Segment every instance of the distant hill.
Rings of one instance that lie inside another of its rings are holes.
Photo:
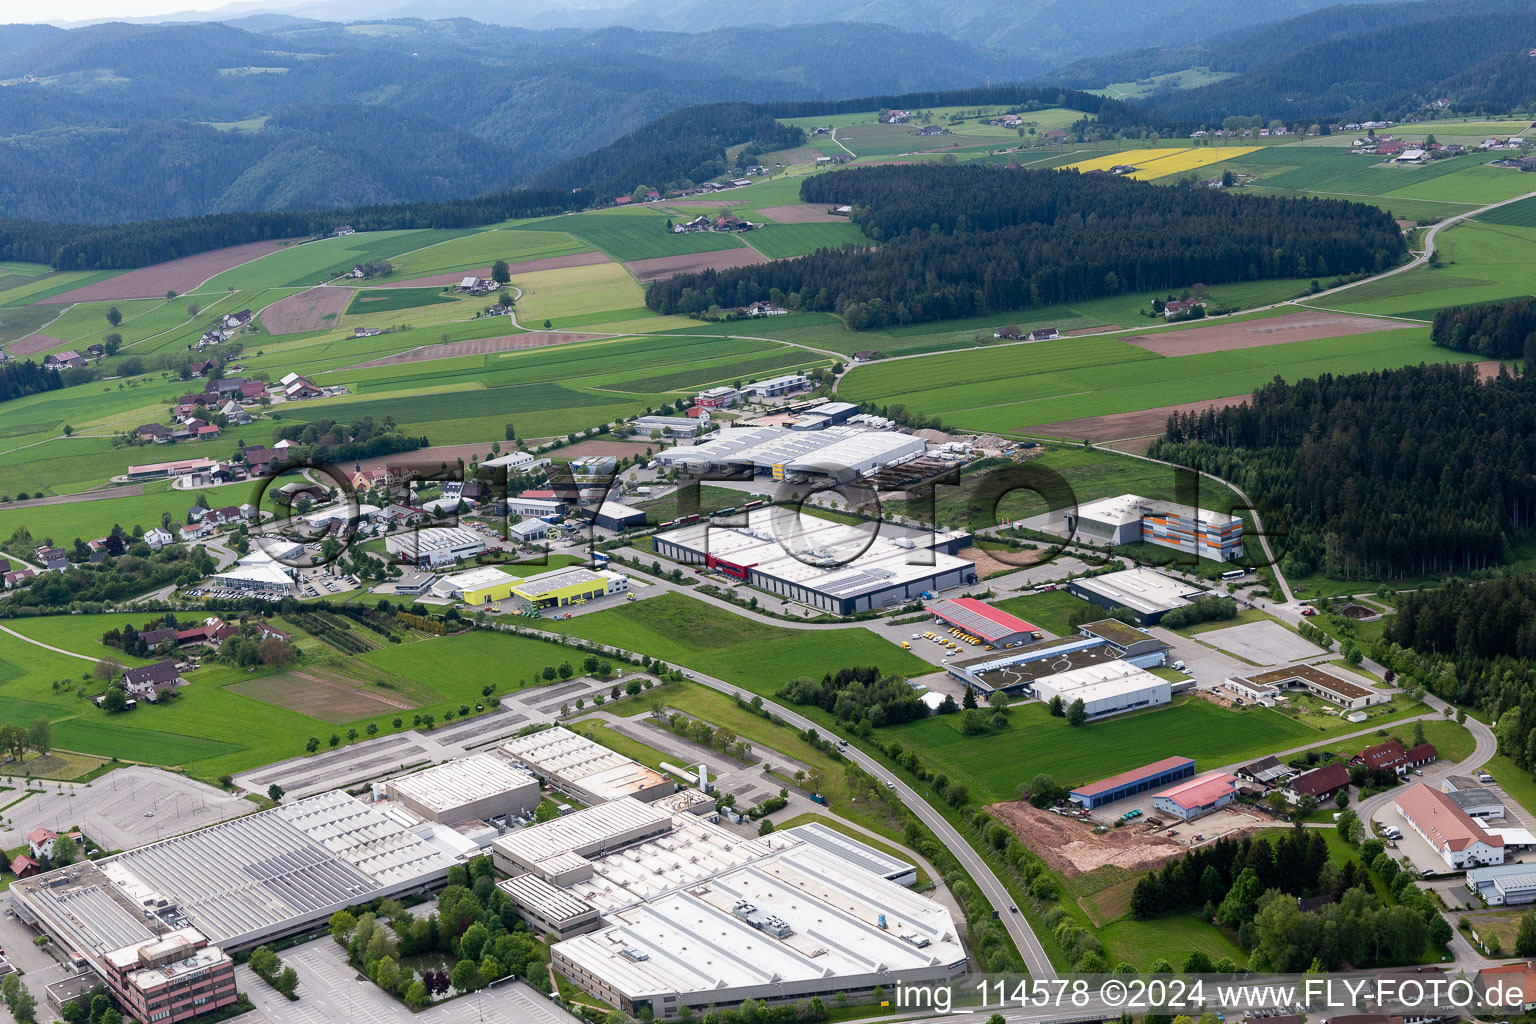
[[[0,88],[0,216],[101,224],[237,210],[304,209],[475,196],[521,182],[547,167],[598,148],[677,107],[735,99],[794,100],[963,86],[1005,71],[1007,65],[967,44],[883,26],[840,24],[693,35],[628,29],[534,31],[463,20],[396,22],[382,30],[262,14],[242,19],[247,28],[221,24],[106,24],[65,31],[46,26],[0,27],[0,80],[39,79]]]
[[[1233,113],[1294,120],[1375,113],[1390,117],[1413,113],[1434,100],[1448,99],[1461,110],[1493,112],[1536,102],[1536,63],[1526,55],[1536,37],[1536,14],[1524,0],[1430,0],[1426,2],[1343,5],[1254,29],[1215,37],[1205,44],[1146,48],[1108,57],[1077,61],[1052,71],[1047,80],[1080,88],[1097,88],[1112,82],[1138,81],[1197,65],[1233,75],[1220,82],[1185,90],[1154,91],[1139,99],[1172,120],[1213,123]]]

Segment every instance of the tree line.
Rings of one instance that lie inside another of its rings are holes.
[[[20,362],[7,362],[0,365],[0,402],[36,393],[59,389],[67,385],[62,375],[53,369],[46,369],[30,359]]]
[[[1447,308],[1436,313],[1431,330],[1431,341],[1438,346],[1495,359],[1520,360],[1525,367],[1536,366],[1536,300],[1523,299]]]
[[[854,218],[879,247],[849,247],[753,266],[680,275],[651,285],[646,305],[661,313],[699,314],[713,306],[728,308],[765,300],[794,308],[837,313],[855,330],[986,314],[1132,292],[1278,277],[1350,274],[1387,269],[1406,251],[1401,233],[1385,210],[1342,201],[1228,194],[1219,190],[1159,186],[1108,175],[1006,170],[974,165],[913,164],[860,168],[808,178],[800,190],[805,202],[852,204]]]
[[[1287,383],[1277,378],[1240,405],[1170,415],[1165,436],[1149,449],[1152,456],[1210,472],[1234,482],[1256,498],[1272,537],[1278,536],[1285,573],[1304,576],[1319,570],[1333,577],[1397,578],[1406,575],[1487,569],[1508,562],[1515,533],[1536,525],[1536,380],[1503,372],[1483,383],[1474,367],[1465,364],[1421,366]]]

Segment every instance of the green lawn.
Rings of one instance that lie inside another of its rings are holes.
[[[745,244],[732,234],[720,232],[668,233],[666,226],[668,216],[660,211],[645,209],[623,209],[572,214],[519,225],[529,230],[565,232],[623,262],[674,255],[709,252],[737,248]]]
[[[933,671],[931,666],[869,630],[860,627],[825,630],[796,629],[756,622],[675,592],[563,621],[545,623],[541,626],[678,663],[767,696],[790,680],[801,676],[817,677],[842,667],[874,665],[887,673],[909,676]]]
[[[329,238],[288,247],[218,275],[201,287],[200,292],[214,292],[232,288],[296,287],[317,284],[349,271],[355,265],[371,259],[388,259],[470,233],[466,230],[419,229],[366,232],[339,238]]]
[[[434,244],[403,255],[392,261],[395,267],[394,277],[401,280],[461,271],[468,272],[487,269],[498,259],[512,262],[566,255],[590,250],[574,238],[561,232],[544,230],[535,232],[515,229],[497,228],[465,235]]]
[[[1124,960],[1143,971],[1149,970],[1156,959],[1165,958],[1177,966],[1190,951],[1201,950],[1215,960],[1225,956],[1242,966],[1246,959],[1240,947],[1218,927],[1190,916],[1168,916],[1147,920],[1136,920],[1127,915],[1099,929],[1098,935],[1105,949],[1107,962],[1113,966]]]
[[[385,288],[358,290],[346,310],[346,315],[355,315],[396,311],[454,302],[453,298],[445,295],[441,289],[432,287],[415,288]]]
[[[1064,636],[1076,632],[1069,624],[1069,617],[1086,607],[1086,603],[1063,589],[1043,593],[1022,595],[993,602],[995,607],[1024,619],[1032,624],[1058,636]]]
[[[749,244],[770,259],[774,259],[805,255],[821,249],[837,249],[846,244],[863,245],[871,244],[859,227],[851,223],[819,223],[785,224],[769,223],[744,236]]]
[[[196,492],[172,491],[162,482],[148,485],[148,493],[122,497],[107,490],[99,499],[44,506],[17,507],[0,504],[0,537],[9,537],[17,528],[25,526],[36,538],[50,537],[67,547],[76,537],[88,540],[108,535],[114,525],[122,525],[129,533],[137,525],[147,529],[160,526],[163,513],[170,513],[173,530],[185,524],[187,512],[199,494],[206,495],[211,507],[253,501],[255,488],[251,483],[238,483]],[[170,454],[171,446],[133,449],[135,455],[146,460],[175,458],[214,457],[227,449],[221,441],[175,446],[176,455]]]
[[[1252,759],[1300,744],[1316,734],[1312,728],[1269,709],[1227,710],[1201,700],[1183,699],[1163,708],[1121,715],[1074,729],[1037,702],[1017,706],[1011,713],[1012,726],[1004,732],[969,738],[959,733],[957,716],[941,716],[886,730],[933,767],[967,783],[978,801],[1015,800],[1017,787],[1039,773],[1052,774],[1062,785],[1080,785],[1175,754],[1194,758],[1201,769]]]

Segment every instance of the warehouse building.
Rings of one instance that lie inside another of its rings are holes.
[[[1481,897],[1490,905],[1518,905],[1536,901],[1536,864],[1508,864],[1499,866],[1475,867],[1467,870],[1465,878],[1467,888]]]
[[[1381,692],[1342,678],[1313,665],[1299,664],[1242,677],[1233,677],[1224,681],[1224,686],[1234,694],[1252,703],[1269,704],[1280,698],[1286,689],[1300,689],[1349,711],[1362,710],[1371,706],[1388,702],[1391,697]]]
[[[630,425],[631,434],[643,437],[672,438],[689,438],[696,437],[706,425],[697,418],[685,416],[669,416],[649,415],[638,417]]]
[[[600,528],[617,532],[645,526],[647,517],[645,511],[613,500],[605,500],[596,509],[590,513],[593,524]]]
[[[1150,543],[1222,562],[1238,560],[1244,555],[1243,523],[1240,517],[1165,501],[1147,499],[1133,494],[1126,494],[1084,504],[1065,517],[1067,530],[1087,540],[1113,544]]]
[[[533,454],[525,451],[514,451],[484,461],[479,464],[482,469],[488,468],[492,469],[503,468],[511,472],[526,470],[532,467],[537,460]]]
[[[555,885],[566,889],[593,876],[592,860],[672,831],[674,827],[673,815],[631,797],[622,797],[567,814],[543,823],[510,832],[496,839],[491,846],[494,866],[511,876],[532,873]]]
[[[628,592],[629,578],[619,572],[603,569],[596,570],[573,566],[530,576],[522,580],[515,580],[509,592],[523,610],[529,612],[581,604],[609,595]]]
[[[1444,792],[1423,783],[1416,783],[1396,797],[1393,805],[1406,824],[1421,836],[1450,870],[1502,864],[1506,855],[1505,843],[1502,837],[1490,833],[1477,821],[1469,816]]]
[[[537,934],[547,934],[561,940],[601,928],[601,918],[596,908],[567,889],[556,886],[537,874],[529,872],[499,881],[498,886],[511,897],[518,914],[526,920]]]
[[[524,581],[503,571],[495,566],[482,566],[441,577],[432,585],[433,596],[474,605],[500,601],[510,596],[514,587]]]
[[[1113,662],[1123,662],[1143,669],[1165,665],[1170,645],[1137,628],[1111,619],[1080,625],[1078,635],[1038,641],[948,664],[946,668],[950,675],[985,697],[998,690],[1014,695],[1032,696],[1035,682],[1062,672]]]
[[[654,536],[656,554],[685,564],[703,565],[757,588],[832,614],[849,615],[931,597],[937,592],[975,584],[977,577],[974,564],[951,554],[969,541],[969,535],[938,532],[918,538],[894,537],[825,520],[784,507],[766,507],[747,512],[747,526],[729,527],[702,522]]]
[[[1138,624],[1145,626],[1156,625],[1167,612],[1205,595],[1204,590],[1144,567],[1136,567],[1131,569],[1068,581],[1068,590],[1075,596],[1110,610],[1125,608],[1134,614]]]
[[[1155,811],[1183,821],[1189,821],[1210,813],[1231,803],[1236,797],[1236,776],[1225,772],[1213,771],[1199,775],[1154,795],[1153,803]]]
[[[546,539],[548,535],[548,524],[538,519],[527,519],[519,522],[507,524],[507,538],[517,543],[530,543]]]
[[[728,472],[779,479],[802,474],[846,480],[925,455],[927,443],[919,436],[891,431],[865,429],[849,425],[837,425],[809,431],[798,431],[778,426],[735,427],[723,429],[699,444],[671,448],[656,457],[662,465],[698,475],[708,472]]]
[[[674,792],[677,786],[665,776],[585,737],[560,726],[507,740],[501,747],[502,752],[558,790],[585,804],[592,805],[625,797],[648,801]]]
[[[1069,792],[1069,800],[1088,811],[1126,797],[1162,787],[1192,777],[1195,772],[1195,760],[1175,755],[1074,789]]]
[[[1068,707],[1078,700],[1082,701],[1089,720],[1169,703],[1172,695],[1169,681],[1125,661],[1111,661],[1051,675],[1035,682],[1033,688],[1036,696],[1043,702],[1049,702],[1058,697]]]
[[[776,398],[806,389],[812,385],[808,375],[795,373],[781,375],[761,381],[747,384],[743,390],[747,396],[758,399]]]
[[[431,568],[439,568],[483,553],[487,549],[484,536],[474,531],[457,527],[429,527],[385,537],[386,552],[405,562]]]
[[[650,1013],[660,1020],[674,1020],[685,1005],[694,1016],[713,1006],[734,1006],[749,998],[786,1005],[816,997],[829,1001],[841,993],[860,1000],[877,988],[901,984],[949,983],[967,971],[967,958],[949,909],[811,845],[804,844],[714,878],[709,884],[675,892],[610,915],[607,927],[556,944],[551,951],[554,967],[593,994],[630,1015]]]
[[[833,855],[837,856],[897,885],[908,886],[916,884],[917,870],[915,865],[891,856],[820,822],[810,822],[776,834],[792,836]]]
[[[1043,635],[1039,629],[1026,621],[971,597],[932,601],[926,604],[927,610],[943,623],[963,631],[994,647],[1012,647],[1041,640]]]
[[[472,819],[488,820],[508,815],[515,816],[532,811],[540,802],[540,786],[533,776],[490,754],[477,755],[446,762],[416,773],[389,780],[384,785],[386,794],[426,820],[443,824],[453,824]]]
[[[557,499],[517,496],[511,496],[506,499],[506,514],[538,518],[563,515],[567,507],[566,503]]]
[[[743,393],[738,389],[727,386],[718,386],[699,392],[695,399],[695,405],[707,409],[731,408],[741,403]]]
[[[857,413],[859,408],[856,404],[847,402],[825,402],[802,411],[789,424],[790,430],[819,430],[844,423]]]
[[[374,899],[423,890],[442,881],[455,858],[413,831],[410,814],[392,815],[338,791],[303,799],[82,865],[68,867],[13,883],[6,895],[19,918],[49,933],[62,948],[82,951],[105,978],[105,954],[134,944],[154,941],[164,930],[191,927],[223,951],[238,951],[313,928],[338,910]]]

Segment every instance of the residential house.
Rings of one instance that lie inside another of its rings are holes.
[[[1293,774],[1292,770],[1275,756],[1271,755],[1236,769],[1234,773],[1239,779],[1266,787],[1279,783]]]
[[[1529,1013],[1536,1009],[1536,965],[1529,960],[1479,969],[1473,986],[1481,1000],[1491,1005],[1497,1005],[1502,1012],[1512,1015]],[[1532,50],[1531,56],[1536,59],[1536,50]]]
[[[1164,317],[1170,319],[1197,307],[1206,308],[1206,301],[1199,299],[1191,299],[1189,300],[1169,300],[1164,307]]]
[[[67,350],[62,352],[45,356],[43,360],[43,366],[58,369],[65,367],[77,368],[87,366],[86,361],[76,350]]]
[[[225,328],[236,328],[246,326],[252,322],[254,315],[251,309],[247,308],[235,313],[225,314],[222,318],[222,323]]]
[[[323,396],[323,391],[306,378],[299,377],[291,383],[287,384],[283,390],[284,397],[290,401],[317,398]]]
[[[176,687],[184,681],[180,675],[174,660],[166,659],[147,666],[124,670],[123,677],[124,689],[130,695],[156,704],[167,692],[174,693]]]
[[[105,349],[104,345],[98,343],[87,346],[86,355],[95,358],[99,358],[105,356]]]
[[[267,386],[264,381],[256,380],[241,380],[239,399],[244,402],[255,401],[267,394]]]
[[[360,338],[376,336],[382,334],[382,329],[373,327],[354,327],[353,338]]]
[[[53,830],[45,827],[39,827],[27,835],[27,843],[32,857],[40,859],[52,856],[55,843],[59,834]]]
[[[30,568],[24,568],[6,572],[3,577],[4,589],[11,590],[24,585],[26,581],[36,576],[38,571]]]
[[[873,360],[878,357],[878,353],[874,350],[859,350],[852,354],[853,360],[859,362],[865,362]]]
[[[1321,803],[1333,798],[1336,793],[1347,788],[1351,781],[1348,769],[1342,761],[1334,761],[1324,766],[1302,774],[1290,780],[1282,792],[1290,802],[1297,803],[1303,797],[1309,796]]]
[[[204,360],[200,361],[195,361],[188,364],[188,370],[191,375],[200,377],[204,376],[218,365],[218,364],[210,360]]]
[[[1055,340],[1061,337],[1059,330],[1054,328],[1034,329],[1029,333],[1028,340],[1033,341]]]
[[[742,308],[741,311],[751,317],[786,315],[788,310],[765,301],[759,301]]]
[[[41,866],[37,860],[27,855],[19,855],[11,860],[11,870],[18,880],[28,878],[37,874],[41,871]]]
[[[156,443],[166,443],[170,441],[171,432],[166,426],[156,423],[151,423],[138,426],[135,433],[140,441],[152,441]]]
[[[361,279],[365,277],[366,273],[365,269],[360,265],[355,265],[348,273],[347,277],[354,279]]]
[[[218,438],[221,433],[221,428],[216,425],[208,424],[197,427],[195,431],[196,440],[210,440]]]
[[[217,410],[231,422],[240,425],[249,424],[252,420],[249,413],[232,398]]]
[[[357,232],[351,225],[340,225],[333,230],[332,237],[344,237],[353,235]]]
[[[173,535],[168,531],[160,527],[154,527],[145,532],[143,539],[152,549],[157,551],[174,541]]]

